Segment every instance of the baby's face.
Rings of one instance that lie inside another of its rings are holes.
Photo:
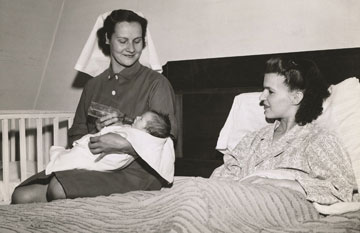
[[[153,116],[151,112],[147,112],[143,114],[144,115],[138,116],[136,117],[132,125],[133,128],[138,128],[136,129],[144,130],[147,124],[147,122],[151,121]]]

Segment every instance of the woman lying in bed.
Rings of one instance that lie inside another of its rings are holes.
[[[260,103],[264,108],[264,113],[267,119],[274,119],[275,123],[267,126],[256,132],[250,133],[243,138],[231,153],[224,155],[224,164],[215,170],[211,176],[212,179],[243,179],[243,182],[266,184],[294,189],[304,194],[308,200],[323,204],[329,204],[341,201],[351,201],[355,180],[350,159],[344,148],[336,137],[312,122],[321,114],[323,101],[329,96],[328,87],[315,64],[307,60],[292,60],[288,58],[273,58],[267,61],[263,85],[264,89],[260,97]],[[272,180],[271,176],[278,176]],[[265,174],[269,169],[271,173]]]

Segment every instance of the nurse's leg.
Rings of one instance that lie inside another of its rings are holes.
[[[57,178],[54,175],[51,179],[47,189],[47,200],[50,201],[61,199],[65,199],[66,197],[65,191],[64,190],[62,186],[59,182]]]
[[[48,187],[48,185],[46,184],[30,184],[32,185],[23,186],[16,188],[13,193],[12,196],[11,204],[21,204],[39,202],[47,202],[47,199],[46,195]]]

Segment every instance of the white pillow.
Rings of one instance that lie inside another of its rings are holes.
[[[336,85],[332,85],[329,89],[331,93],[330,97],[324,102],[324,112],[317,120],[318,124],[323,126],[334,132],[339,137],[350,156],[357,183],[357,187],[360,187],[360,84],[358,79],[353,77],[345,80]]]
[[[329,89],[331,93],[330,97],[324,102],[324,106],[323,114],[315,121],[319,124],[334,132],[342,141],[346,149],[350,156],[357,183],[357,187],[360,187],[360,84],[358,78],[349,78],[336,85],[332,85]],[[221,131],[217,142],[216,149],[223,153],[232,150],[246,133],[257,130],[268,124],[265,120],[263,109],[259,104],[259,98],[260,92],[253,92],[239,95],[235,97],[233,104],[228,117]]]
[[[251,92],[238,95],[234,98],[233,104],[227,119],[223,127],[220,132],[217,142],[216,149],[225,154],[228,151],[232,151],[244,135],[250,132],[258,130],[268,124],[265,119],[263,107],[259,105],[259,97],[262,92]]]

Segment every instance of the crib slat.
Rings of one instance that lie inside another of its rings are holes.
[[[57,146],[58,145],[59,129],[59,119],[58,117],[54,117],[53,120],[53,145]]]
[[[37,131],[36,129],[37,135],[37,168],[37,172],[39,172],[43,170],[43,164],[44,166],[43,159],[43,140],[42,133],[43,135],[42,128],[42,120],[43,119],[39,118],[37,119],[36,120],[36,125]]]
[[[3,173],[3,181],[4,195],[5,193],[4,200],[5,202],[9,201],[9,176],[10,172],[9,165],[10,158],[9,153],[9,147],[8,128],[8,120],[6,119],[2,119],[2,153]]]
[[[12,161],[12,162],[16,160],[15,155],[16,157],[16,149],[15,134],[14,132],[16,128],[16,120],[14,119],[10,119],[10,161]]]
[[[19,181],[24,181],[30,173],[28,172],[40,172],[44,169],[44,165],[48,162],[48,148],[52,145],[58,145],[63,142],[63,131],[60,132],[60,127],[59,123],[64,117],[68,124],[67,130],[73,125],[74,112],[52,111],[24,110],[0,110],[0,123],[2,127],[0,136],[2,136],[2,149],[0,152],[0,163],[2,163],[3,172],[3,176],[0,182],[1,190],[4,195],[4,202],[10,202],[12,191]],[[53,132],[46,130],[44,132],[44,122],[53,124]],[[36,122],[36,142],[33,134],[31,133],[34,128],[34,125],[27,122],[34,119]],[[36,151],[36,158],[29,158],[32,154],[31,151]],[[36,170],[33,170],[34,161],[28,161],[31,159],[36,159]],[[20,168],[16,167],[12,167],[13,163],[18,166],[20,163]],[[31,136],[31,140],[27,138]],[[17,157],[19,154],[20,158]]]
[[[20,175],[21,181],[24,181],[27,177],[27,161],[26,148],[26,144],[25,123],[25,119],[23,118],[22,117],[19,121],[20,142]]]

